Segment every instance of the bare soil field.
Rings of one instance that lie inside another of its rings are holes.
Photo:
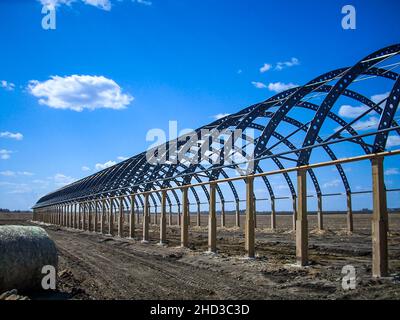
[[[159,226],[152,223],[150,232],[151,242],[145,244],[141,243],[141,226],[137,225],[135,239],[120,238],[46,225],[42,225],[56,244],[59,252],[58,292],[51,294],[30,296],[35,299],[237,299],[400,299],[400,214],[390,214],[389,252],[391,277],[377,280],[371,278],[371,214],[354,214],[355,232],[350,235],[345,231],[346,217],[342,214],[325,215],[324,223],[326,230],[322,232],[316,231],[316,216],[309,215],[310,247],[310,265],[302,268],[295,265],[295,235],[291,230],[292,216],[277,215],[278,230],[274,232],[268,229],[270,216],[262,215],[257,216],[256,248],[257,258],[252,260],[245,259],[243,228],[234,228],[234,216],[227,215],[227,227],[218,229],[217,238],[218,254],[207,254],[207,216],[202,216],[202,227],[195,227],[195,216],[191,216],[190,239],[190,249],[180,249],[180,228],[175,225],[169,227],[167,232],[168,246],[158,246]],[[346,265],[352,265],[356,268],[357,285],[355,290],[344,291],[342,287],[342,268]],[[12,220],[0,218],[0,224],[32,224],[28,221]]]

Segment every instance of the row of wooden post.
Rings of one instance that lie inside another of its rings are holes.
[[[377,277],[387,276],[388,272],[388,254],[387,241],[388,219],[386,200],[386,192],[384,186],[383,157],[372,159],[373,201],[372,234],[373,275]],[[50,215],[42,213],[49,213],[50,208],[38,209],[34,211],[34,219],[46,222],[69,227],[97,232],[98,218],[98,199],[94,206],[94,221],[92,221],[92,205],[76,204],[60,206],[56,206]],[[306,169],[299,169],[297,173],[297,198],[293,196],[293,222],[296,233],[296,257],[299,265],[304,266],[309,263],[308,246],[307,189]],[[246,199],[245,250],[249,258],[255,258],[255,231],[256,225],[254,191],[254,177],[249,176],[245,178],[246,188]],[[209,186],[210,190],[208,225],[208,250],[215,253],[217,249],[216,237],[217,231],[216,200],[216,182],[210,182]],[[182,191],[182,214],[177,216],[180,218],[181,236],[181,247],[189,247],[189,215],[188,186],[183,186]],[[144,193],[143,230],[142,236],[143,242],[149,242],[149,228],[150,216],[149,193]],[[161,189],[160,238],[160,243],[166,244],[166,191]],[[130,195],[131,203],[129,217],[129,237],[133,239],[135,230],[135,195]],[[123,237],[124,211],[123,198],[119,198],[118,236]],[[111,198],[108,228],[108,234],[114,235],[114,207],[113,203],[117,198]],[[351,204],[351,195],[347,193],[347,205],[348,209],[347,218],[348,231],[353,231],[353,222]],[[102,200],[100,220],[100,232],[105,234],[105,219],[106,213],[105,200]],[[318,195],[318,227],[323,230],[322,198]],[[272,230],[276,228],[275,200],[273,198],[271,209],[271,224]],[[240,216],[236,215],[236,225],[240,225]],[[221,215],[221,223],[224,224],[224,215]],[[197,224],[201,223],[198,216]],[[168,223],[171,223],[171,215]]]

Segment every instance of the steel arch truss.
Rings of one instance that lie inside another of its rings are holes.
[[[299,166],[308,164],[315,149],[321,149],[331,161],[338,158],[329,143],[348,137],[347,141],[360,148],[363,153],[367,154],[385,151],[390,128],[398,126],[395,119],[400,99],[400,76],[392,70],[400,64],[396,63],[382,66],[385,61],[398,58],[400,50],[400,43],[379,50],[362,59],[353,66],[334,70],[317,77],[303,86],[290,89],[275,95],[265,101],[258,103],[199,128],[189,134],[137,155],[114,166],[91,175],[46,195],[37,201],[35,208],[81,201],[106,199],[115,196],[124,196],[145,191],[156,190],[225,178],[233,174],[261,173],[265,169],[284,169],[289,162]],[[357,90],[357,83],[364,80],[369,84],[373,79],[382,79],[391,84],[389,92],[381,101],[373,101]],[[364,112],[355,119],[346,120],[338,113],[338,105],[341,98],[351,100],[356,104],[365,106]],[[372,142],[361,136],[356,124],[363,117],[370,116],[371,112],[380,118],[375,127],[370,129],[376,131]],[[190,186],[189,190],[199,206],[201,201],[200,190],[208,200],[210,194],[205,186],[196,189]],[[341,164],[336,167],[346,192],[351,193],[350,184]],[[175,203],[180,206],[180,198],[175,189],[167,192],[167,203],[170,207]],[[317,175],[313,170],[307,170],[317,195],[322,194]],[[275,199],[274,186],[265,175],[262,179],[270,198]],[[297,196],[291,178],[287,173],[281,173],[293,198]],[[329,122],[339,127],[325,138],[324,125]],[[236,203],[240,200],[238,192],[233,182],[227,182]],[[160,194],[150,194],[150,199],[155,207],[161,202]],[[217,185],[217,191],[221,201],[225,201],[225,195]],[[312,116],[307,120],[299,119],[298,112]],[[143,206],[142,197],[136,197],[135,206]],[[129,207],[129,199],[125,198],[124,206]],[[316,98],[321,99],[320,103],[310,102]],[[289,151],[282,156],[281,149]],[[400,130],[396,129],[394,134],[400,134]]]

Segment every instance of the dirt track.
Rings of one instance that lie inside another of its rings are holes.
[[[273,233],[265,229],[257,231],[257,260],[244,260],[244,244],[242,230],[231,228],[218,230],[218,255],[210,255],[205,253],[207,241],[205,227],[190,227],[191,249],[179,249],[179,227],[173,226],[168,230],[169,247],[157,246],[158,226],[152,225],[151,237],[155,240],[148,244],[141,244],[140,239],[140,228],[137,232],[138,238],[133,240],[113,238],[84,231],[69,230],[52,226],[45,227],[51,238],[55,241],[59,251],[59,293],[49,298],[96,299],[311,299],[333,299],[400,298],[400,215],[392,215],[391,220],[390,249],[390,267],[394,277],[390,279],[378,280],[371,279],[371,247],[369,229],[369,217],[365,216],[356,217],[357,232],[350,236],[344,233],[340,228],[344,216],[332,216],[325,220],[327,227],[332,229],[321,234],[312,230],[310,238],[310,250],[311,266],[303,269],[293,265],[295,258],[294,236],[290,231],[290,217],[279,217],[280,231]],[[357,272],[357,290],[345,291],[341,288],[342,267],[348,264],[354,265]],[[21,221],[0,221],[0,224],[21,224]],[[311,228],[314,222],[312,217],[310,222]]]

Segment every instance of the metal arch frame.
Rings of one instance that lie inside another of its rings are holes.
[[[381,131],[395,125],[394,116],[400,101],[400,76],[390,70],[374,67],[379,63],[400,53],[400,43],[377,51],[367,56],[352,67],[338,69],[321,75],[303,86],[287,90],[274,96],[263,102],[252,105],[236,113],[213,122],[194,131],[198,137],[202,130],[209,130],[209,138],[214,133],[232,127],[243,130],[258,126],[254,121],[258,118],[270,118],[268,125],[257,127],[258,131],[263,128],[261,135],[253,141],[255,145],[255,152],[253,156],[254,167],[253,171],[262,171],[258,164],[258,157],[268,155],[278,167],[284,169],[283,165],[270,149],[267,149],[267,144],[271,137],[277,138],[278,144],[283,143],[298,156],[297,165],[308,164],[312,149],[306,148],[316,143],[324,142],[318,135],[323,124],[327,118],[334,120],[353,136],[357,136],[357,132],[339,116],[330,111],[340,96],[347,96],[363,103],[381,115],[377,134],[372,146],[365,143],[362,138],[356,137],[350,141],[359,144],[366,153],[379,152],[385,149],[389,131]],[[188,184],[193,178],[200,182],[202,177],[207,177],[211,180],[215,180],[220,174],[225,178],[229,176],[219,164],[213,164],[204,172],[205,168],[198,164],[186,166],[181,163],[175,165],[171,164],[158,165],[150,164],[147,160],[145,151],[114,166],[98,172],[48,194],[39,199],[34,208],[63,204],[74,204],[79,198],[83,201],[93,201],[106,199],[105,203],[109,206],[106,197],[123,197],[125,206],[129,194],[135,191],[158,190],[170,185],[171,180],[179,186]],[[361,75],[373,75],[390,79],[395,81],[384,109],[359,93],[346,89]],[[285,137],[274,131],[282,121],[296,126],[298,131],[306,131],[306,135],[301,148],[296,151],[294,145]],[[303,107],[316,112],[307,129],[306,125],[286,115],[294,107]],[[301,100],[312,92],[323,92],[327,94],[320,106]],[[181,147],[186,141],[175,140],[167,142],[166,146],[177,144],[173,156],[181,156]],[[336,165],[347,191],[351,192],[347,179],[341,166]],[[273,190],[266,178],[264,181],[272,199],[274,197]],[[324,149],[332,159],[336,159],[335,155],[326,144]],[[219,155],[223,162],[223,147],[218,150],[212,150],[210,143],[210,150]],[[234,185],[230,182],[230,186],[236,201],[238,196]],[[150,196],[154,205],[160,200],[160,196],[157,192],[156,198]],[[197,192],[193,188],[192,192],[198,205],[200,202]],[[318,195],[319,186],[315,173],[309,174],[315,177],[315,184]],[[227,143],[234,143],[233,135],[230,135]],[[334,80],[338,81],[332,86],[325,84]],[[224,202],[223,193],[219,190],[220,200]],[[166,148],[167,152],[162,156],[170,156],[170,150]],[[207,198],[210,197],[205,187],[203,189]],[[275,112],[267,111],[275,107],[279,108]],[[167,193],[168,205],[173,205]],[[179,205],[179,197],[174,193],[175,199]],[[203,171],[203,175],[196,172],[197,168]],[[194,145],[182,150],[188,152]],[[178,176],[184,176],[183,180],[177,180]],[[135,206],[139,205],[135,198]],[[289,176],[288,184],[292,183]],[[142,199],[138,197],[139,201],[143,204]],[[193,142],[198,145],[198,139]],[[396,132],[400,135],[400,128]],[[293,197],[297,195],[292,192]]]
[[[382,61],[389,55],[397,54],[400,50],[400,44],[396,44],[379,50],[369,55],[360,61],[344,74],[333,87],[318,109],[312,121],[306,136],[304,140],[303,147],[306,147],[314,144],[316,140],[317,136],[328,113],[346,88],[364,71]],[[307,149],[303,149],[300,154],[298,161],[298,165],[308,164],[309,159],[311,155],[311,150]],[[391,121],[390,123],[387,125],[391,125]]]
[[[398,74],[393,72],[373,67],[366,71],[366,74],[373,75],[381,76],[390,79],[394,80],[398,79]],[[361,102],[370,106],[372,102],[368,99],[361,96],[357,99],[357,93],[352,92],[348,94],[346,89],[343,94],[355,98]],[[88,193],[92,190],[88,190],[86,183],[79,183],[82,181],[77,181],[69,186],[59,189],[59,191],[68,191],[64,188],[69,188],[74,186],[78,186],[80,190],[86,189]],[[96,174],[100,179],[103,175],[105,176],[103,180],[107,178],[111,170],[109,168],[99,172]],[[97,178],[90,176],[81,180],[88,180],[89,183],[96,186]],[[278,99],[282,99],[282,95],[287,97],[293,89],[281,94],[277,95],[273,98]],[[131,163],[139,157],[142,156],[142,159],[144,159],[144,153],[143,153],[125,161],[126,163],[130,162]],[[330,90],[328,86],[324,85],[320,90],[328,92]],[[250,110],[249,108],[254,109],[261,104],[257,104],[244,110]],[[348,68],[343,69],[339,69],[336,73],[335,71],[333,75],[344,70],[347,70]],[[213,123],[218,123],[222,122],[222,120],[218,120]],[[324,81],[328,80],[328,77],[323,77]],[[365,147],[365,143],[361,145],[368,150],[368,147]],[[349,129],[353,129],[350,126],[350,128],[345,129],[351,133]],[[302,104],[306,104],[309,102],[303,102],[302,100]],[[243,110],[235,115],[243,113]],[[134,171],[132,167],[130,172]],[[380,114],[379,110],[375,110]],[[107,186],[103,189],[108,189]],[[206,128],[210,126],[210,125],[204,127]],[[102,184],[99,185],[102,186]]]
[[[270,108],[282,105],[281,101],[286,98],[294,100],[294,104],[304,102],[299,99],[293,98],[293,96],[300,88],[294,88],[274,96],[262,103],[256,104],[237,113],[226,117],[211,124],[205,127],[211,128],[218,131],[230,126],[233,125],[231,122],[233,118],[243,115],[244,117],[236,128],[244,129],[256,119],[260,116],[260,114],[268,108]],[[302,96],[304,96],[314,91],[329,91],[331,87],[324,84],[349,70],[351,68],[342,68],[327,73],[316,78],[300,89],[305,88],[309,90]],[[277,113],[279,118],[274,117],[268,124],[265,129],[267,130],[268,135],[264,132],[262,133],[261,137],[256,146],[256,150],[259,149],[264,150],[267,142],[275,129],[282,119],[282,117],[294,106],[288,106],[286,107],[280,107]],[[385,77],[389,79],[392,79],[399,76],[392,72],[386,72],[379,68],[375,68],[371,70],[365,70],[365,73]],[[374,104],[369,99],[363,96],[349,90],[342,93],[347,96],[369,105]],[[190,169],[183,173],[188,174],[193,174],[196,169],[196,165],[193,165]],[[214,173],[213,178],[215,180],[219,173],[217,169]],[[257,158],[260,155],[256,152],[253,158]],[[284,113],[282,108],[288,109]],[[228,144],[233,143],[232,141],[227,141]],[[359,144],[364,144],[361,140]]]

